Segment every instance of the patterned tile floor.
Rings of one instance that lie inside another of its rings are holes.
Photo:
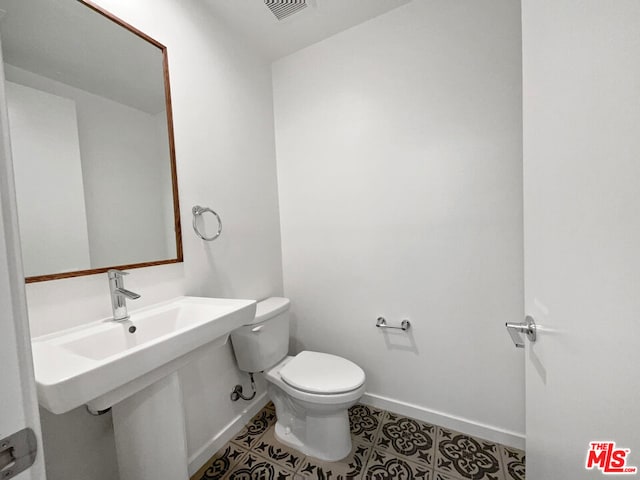
[[[290,479],[345,480],[525,480],[525,456],[524,452],[361,404],[356,405],[349,410],[353,449],[349,456],[340,462],[328,463],[307,456],[278,442],[274,437],[275,412],[271,402],[252,419],[242,431],[219,451],[193,476],[191,480],[286,480]]]

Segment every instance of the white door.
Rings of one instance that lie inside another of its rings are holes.
[[[539,325],[537,342],[527,342],[526,392],[527,480],[571,480],[615,477],[640,478],[640,474],[623,473],[625,469],[640,467],[640,0],[522,0],[523,53],[524,133],[525,307]],[[591,469],[586,468],[591,448]]]
[[[14,478],[22,480],[44,480],[45,476],[38,408],[33,370],[18,231],[10,147],[8,133],[7,115],[2,58],[0,53],[0,478]],[[18,474],[16,470],[23,461],[21,453],[21,439],[12,438],[4,442],[2,440],[27,428],[32,430],[37,446],[35,461],[32,467]]]

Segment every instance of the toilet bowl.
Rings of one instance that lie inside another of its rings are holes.
[[[304,351],[294,356],[287,355],[289,336],[288,299],[273,297],[257,304],[255,321],[232,332],[231,339],[240,370],[252,373],[263,371],[267,384],[267,392],[276,409],[275,435],[279,441],[300,451],[304,454],[326,461],[337,461],[346,457],[352,449],[348,413],[348,408],[358,402],[365,390],[365,373],[357,364],[338,356],[319,352]]]

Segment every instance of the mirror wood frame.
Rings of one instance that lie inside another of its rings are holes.
[[[176,159],[175,150],[173,119],[171,100],[167,47],[161,43],[89,0],[75,0],[99,14],[161,50],[163,61],[163,73],[167,122],[171,178],[172,186],[176,249],[176,258],[171,259],[102,267],[93,269],[81,270],[68,272],[25,277],[25,282],[30,283],[88,275],[103,273],[113,268],[122,270],[177,263],[183,262],[183,251],[178,191]]]

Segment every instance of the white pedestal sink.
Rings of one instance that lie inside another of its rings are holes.
[[[94,412],[112,407],[115,436],[121,480],[188,480],[186,440],[180,383],[177,370],[190,362],[207,346],[225,344],[230,332],[255,316],[255,301],[247,300],[180,297],[169,301],[132,312],[130,320],[120,323],[104,320],[80,327],[33,339],[32,344],[39,403],[52,413],[61,414],[85,404]]]

